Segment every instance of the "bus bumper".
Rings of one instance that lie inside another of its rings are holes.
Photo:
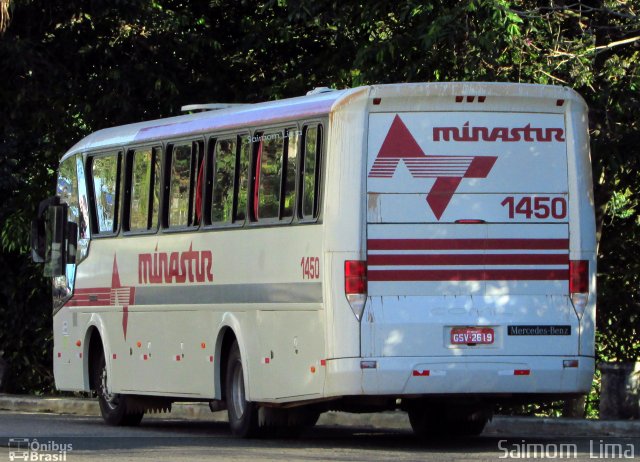
[[[371,395],[484,394],[587,394],[590,390],[594,373],[595,361],[593,357],[577,356],[556,356],[538,357],[514,356],[485,356],[469,358],[398,357],[362,358],[350,358],[327,360],[325,396]]]

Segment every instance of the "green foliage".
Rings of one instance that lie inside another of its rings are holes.
[[[3,298],[0,307],[0,353],[12,361],[18,390],[43,390],[50,386],[50,304],[48,284],[28,261],[27,235],[38,202],[54,192],[54,175],[60,155],[87,133],[109,126],[178,114],[181,105],[197,102],[249,102],[299,95],[316,86],[344,87],[372,83],[415,81],[487,80],[569,85],[579,91],[589,104],[598,229],[600,237],[599,264],[598,358],[604,360],[632,360],[640,357],[639,252],[638,192],[640,188],[640,95],[639,0],[563,3],[526,0],[388,1],[286,0],[237,1],[121,0],[84,2],[76,0],[12,0],[10,26],[0,38],[0,60],[3,64],[3,81],[0,87],[0,189],[0,264],[4,270]]]

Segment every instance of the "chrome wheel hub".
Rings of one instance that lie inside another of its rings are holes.
[[[109,393],[107,383],[107,371],[105,366],[102,370],[100,374],[100,385],[99,394],[100,396],[108,407],[113,410],[117,407],[119,402],[117,394]]]

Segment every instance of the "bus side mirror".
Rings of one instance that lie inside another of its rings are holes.
[[[65,275],[65,267],[67,263],[72,264],[76,263],[76,255],[78,231],[78,225],[74,222],[68,221],[68,207],[66,203],[61,203],[58,197],[54,196],[45,200],[40,203],[37,218],[32,221],[31,234],[31,252],[32,260],[37,263],[44,263],[44,275],[55,277]]]
[[[76,256],[78,232],[78,226],[75,222],[69,221],[66,224],[66,264],[76,264]]]
[[[36,263],[45,263],[46,253],[45,218],[38,218],[33,220],[32,219],[31,230],[31,253],[32,261]]]
[[[40,202],[38,209],[37,216],[32,222],[31,231],[31,248],[32,260],[36,263],[47,263],[47,255],[48,251],[47,246],[47,230],[49,226],[47,222],[48,216],[48,210],[50,206],[55,206],[60,204],[59,198],[56,196],[52,196]]]
[[[44,275],[53,277],[65,275],[65,269],[67,253],[66,239],[67,223],[67,208],[66,204],[48,206],[46,214],[45,232],[46,236],[45,252],[46,250]]]

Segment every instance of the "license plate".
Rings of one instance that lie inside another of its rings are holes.
[[[451,344],[455,345],[468,344],[493,344],[495,337],[493,328],[467,327],[457,327],[451,329],[450,338]]]

